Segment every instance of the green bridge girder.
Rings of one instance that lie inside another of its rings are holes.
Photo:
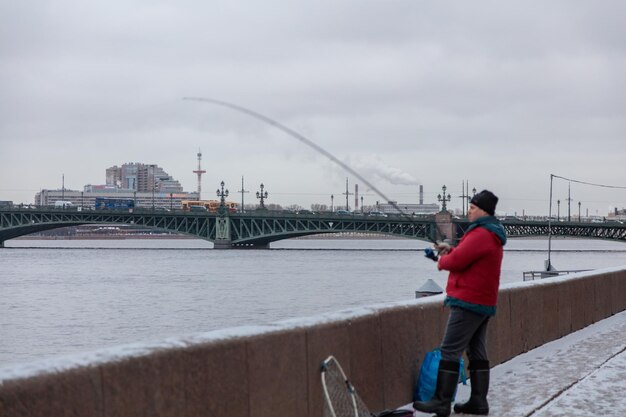
[[[394,219],[380,217],[356,216],[342,216],[329,213],[304,215],[300,214],[264,211],[257,211],[248,213],[232,213],[224,217],[227,221],[229,235],[228,246],[238,248],[266,247],[270,242],[295,237],[316,234],[345,232],[360,233],[377,233],[394,235],[417,239],[425,239],[436,234],[435,222],[431,219],[409,219],[399,216]],[[204,213],[177,211],[154,211],[147,209],[136,209],[131,212],[121,211],[61,209],[0,209],[0,244],[9,239],[51,229],[88,224],[124,224],[190,235],[213,242],[220,241],[216,238],[218,231],[218,216],[213,213]]]
[[[337,215],[333,213],[311,214],[301,214],[265,211],[256,211],[245,213],[232,213],[222,218],[215,214],[178,211],[155,211],[147,209],[136,209],[131,212],[121,211],[38,208],[2,208],[0,212],[0,247],[6,240],[38,232],[62,227],[89,224],[125,224],[190,235],[219,244],[223,243],[221,247],[248,248],[268,247],[269,243],[284,239],[308,235],[330,233],[371,233],[392,235],[421,240],[432,238],[442,239],[441,230],[446,230],[445,223],[436,223],[435,216],[412,217],[401,216],[378,217],[358,215]],[[564,222],[551,222],[551,235],[622,241],[626,242],[626,225],[618,222],[594,223]],[[503,224],[509,237],[548,236],[548,221],[505,220]],[[455,239],[463,235],[469,224],[466,219],[449,219],[448,224],[456,235]],[[219,229],[219,219],[225,219],[226,228]],[[216,239],[220,233],[226,235],[226,239]]]
[[[598,239],[618,241],[626,242],[626,225],[619,222],[611,221],[602,223],[580,222],[552,222],[550,226],[552,236],[561,237],[572,237]],[[503,221],[508,237],[548,236],[549,230],[547,222]]]
[[[124,224],[193,235],[203,239],[211,240],[215,238],[215,217],[196,215],[181,212],[172,214],[164,212],[147,210],[135,210],[131,212],[99,210],[87,210],[83,211],[58,209],[19,209],[7,210],[0,210],[0,242],[20,236],[42,231],[63,227],[87,224]]]
[[[361,215],[336,215],[331,213],[313,214],[277,213],[258,211],[248,213],[230,214],[231,234],[232,243],[236,247],[263,247],[272,242],[288,238],[315,234],[334,233],[370,233],[394,235],[408,238],[426,240],[430,237],[436,238],[436,229],[434,218],[410,218],[399,216],[393,218],[379,217],[372,217]]]
[[[626,242],[626,225],[616,221],[612,221],[599,223],[585,222],[558,222],[554,221],[550,224],[546,221],[503,220],[502,223],[505,229],[508,238],[518,238],[548,236],[550,234],[555,237],[568,237],[585,238],[618,241]],[[462,236],[469,225],[468,221],[455,221],[457,236]]]

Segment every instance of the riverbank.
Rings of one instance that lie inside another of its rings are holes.
[[[80,234],[82,235],[64,236],[36,236],[28,235],[15,238],[15,240],[122,240],[145,239],[184,239],[197,240],[199,237],[181,234],[120,234],[112,235],[90,234]],[[297,240],[393,240],[406,240],[406,238],[395,236],[372,233],[343,233],[330,233],[297,237],[290,239]]]

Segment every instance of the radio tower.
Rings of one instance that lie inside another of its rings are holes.
[[[197,188],[198,200],[201,200],[201,178],[202,174],[206,173],[206,171],[201,169],[201,164],[202,154],[200,148],[197,154],[198,162],[198,169],[193,171],[193,173],[197,174],[198,181],[197,184]]]

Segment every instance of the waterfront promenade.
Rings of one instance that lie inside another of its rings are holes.
[[[269,325],[229,329],[150,343],[141,343],[37,362],[0,368],[0,417],[67,415],[94,417],[117,416],[171,416],[322,417],[323,399],[320,378],[320,362],[331,354],[338,358],[360,395],[371,410],[394,408],[410,402],[421,358],[440,342],[447,315],[442,308],[443,295],[423,299],[366,307],[313,317],[288,320]],[[536,281],[505,285],[500,292],[497,314],[490,325],[488,343],[493,369],[493,380],[490,398],[492,416],[620,416],[626,414],[625,401],[622,397],[626,383],[620,379],[626,371],[626,355],[623,335],[626,328],[626,268],[617,267]],[[469,392],[465,386],[458,395],[461,402]]]
[[[491,375],[491,387],[489,396],[490,416],[499,417],[518,417],[535,416],[539,417],[608,416],[626,416],[626,338],[626,310],[564,337],[522,354],[493,368]],[[458,400],[464,402],[470,395],[470,382],[466,386],[459,384]],[[417,412],[415,416],[430,415]]]

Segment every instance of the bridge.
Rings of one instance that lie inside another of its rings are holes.
[[[271,242],[301,236],[332,233],[382,234],[422,240],[441,239],[457,239],[463,235],[469,224],[467,219],[453,217],[448,211],[429,216],[394,216],[342,215],[335,213],[303,214],[262,210],[240,213],[226,213],[222,215],[207,212],[163,211],[146,209],[120,210],[87,210],[52,208],[13,208],[0,208],[0,248],[6,240],[34,233],[63,227],[90,224],[124,224],[188,235],[213,242],[215,248],[267,248]],[[619,222],[589,223],[573,222],[552,222],[550,226],[547,221],[527,221],[517,219],[502,221],[509,237],[547,236],[550,229],[553,236],[563,236],[621,241],[626,242],[626,225]]]

